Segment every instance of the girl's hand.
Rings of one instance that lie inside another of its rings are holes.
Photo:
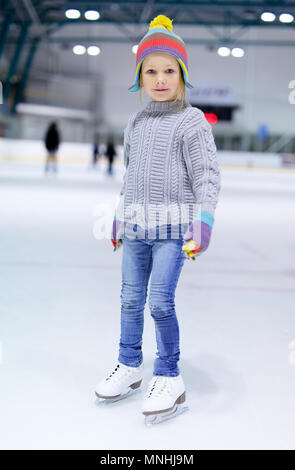
[[[195,260],[195,256],[199,256],[202,249],[200,248],[202,247],[192,240],[191,240],[187,243],[185,243],[182,247],[183,252],[184,250],[185,256],[188,260],[189,259]]]
[[[120,239],[117,241],[116,241],[112,238],[111,237],[111,241],[114,247],[114,250],[112,251],[115,251],[121,247],[123,242],[122,239]]]
[[[211,226],[204,222],[200,220],[196,220],[191,223],[183,238],[184,242],[182,248],[186,255],[186,258],[195,260],[195,257],[199,256],[205,251],[206,251],[209,245],[211,236]]]
[[[114,251],[115,251],[121,247],[123,242],[123,240],[122,236],[124,233],[124,223],[116,219],[116,215],[113,221],[111,237],[111,242],[114,248],[113,252]]]

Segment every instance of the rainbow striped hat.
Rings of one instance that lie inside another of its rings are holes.
[[[149,30],[139,43],[136,55],[136,76],[134,84],[128,88],[128,92],[135,92],[140,89],[139,82],[139,76],[140,68],[144,59],[149,55],[153,53],[166,53],[175,57],[180,64],[183,74],[183,78],[186,86],[190,89],[195,87],[189,82],[188,69],[188,62],[186,49],[184,41],[177,35],[173,31],[172,20],[164,15],[159,15],[150,22]]]

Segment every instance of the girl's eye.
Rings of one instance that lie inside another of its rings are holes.
[[[154,70],[153,69],[150,69],[146,71],[149,72],[151,71],[152,73]],[[168,69],[166,70],[171,70],[173,72],[175,71],[172,69]]]

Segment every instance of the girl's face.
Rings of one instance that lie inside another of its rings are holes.
[[[142,81],[144,89],[153,101],[170,101],[174,100],[177,92],[180,81],[180,75],[181,73],[178,61],[171,55],[163,53],[153,53],[144,59],[141,68]],[[160,89],[166,91],[156,91]]]

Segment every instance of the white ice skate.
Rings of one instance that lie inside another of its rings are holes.
[[[149,426],[174,417],[187,410],[188,410],[188,407],[183,405],[185,401],[185,388],[183,380],[180,374],[176,377],[160,376],[153,376],[149,383],[145,396],[142,408],[142,411],[145,416],[145,425]]]
[[[98,400],[98,403],[112,403],[122,399],[140,390],[140,386],[143,378],[143,363],[138,367],[130,367],[118,362],[117,365],[110,375],[100,381],[95,388],[95,394]]]

